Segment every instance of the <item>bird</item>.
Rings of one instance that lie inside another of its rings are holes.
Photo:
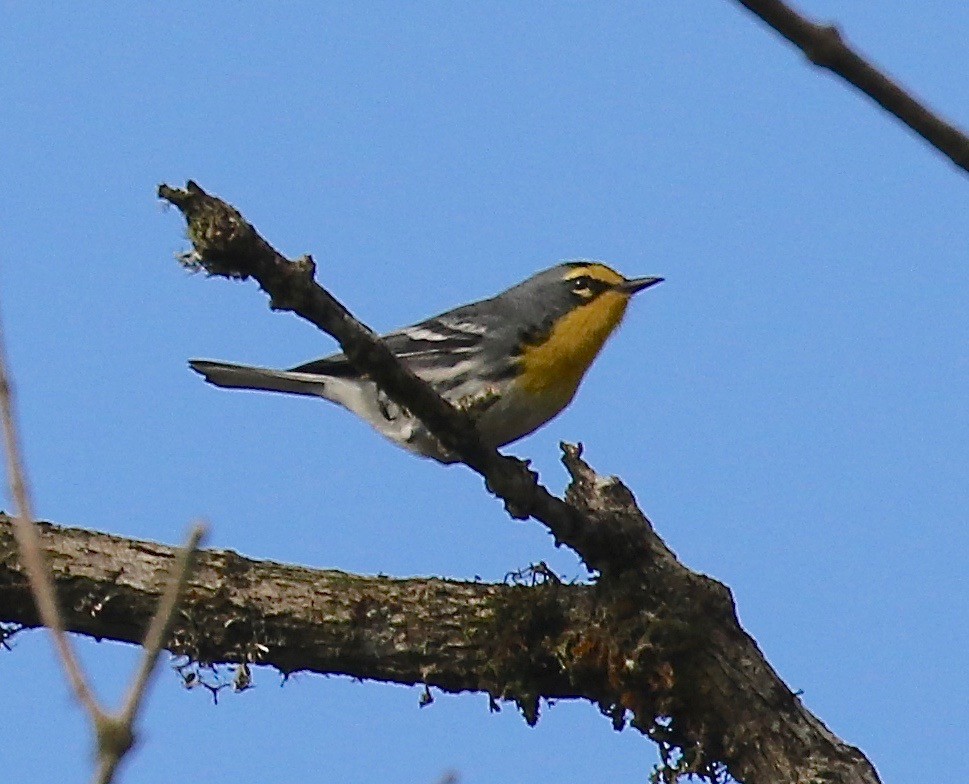
[[[626,278],[602,262],[581,260],[557,264],[488,299],[470,303],[382,336],[384,343],[400,361],[447,400],[472,416],[484,444],[498,449],[529,434],[554,418],[571,402],[587,370],[620,323],[634,294],[664,281],[658,276]],[[283,370],[198,359],[189,360],[190,367],[215,386],[321,397],[346,408],[370,424],[380,434],[410,452],[448,464],[460,458],[444,447],[416,417],[389,398],[368,376],[359,372],[342,352]]]

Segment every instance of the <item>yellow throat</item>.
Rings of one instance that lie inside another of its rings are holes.
[[[546,340],[539,345],[526,346],[520,358],[522,373],[519,382],[523,389],[535,395],[552,398],[564,407],[573,397],[583,376],[609,337],[622,320],[631,296],[623,291],[607,290],[587,304],[580,304],[556,322]],[[573,271],[568,277],[591,276],[614,285],[623,281],[622,277],[604,265],[593,264]]]

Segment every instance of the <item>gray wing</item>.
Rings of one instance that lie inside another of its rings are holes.
[[[443,385],[446,391],[460,385],[472,372],[481,375],[485,366],[493,371],[486,374],[489,380],[497,381],[511,369],[510,344],[506,347],[496,346],[484,354],[480,348],[482,336],[499,322],[496,315],[485,311],[484,302],[473,306],[466,306],[382,336],[388,348],[416,374],[431,383]],[[291,368],[290,372],[345,378],[360,378],[359,374],[343,354],[339,353]],[[475,308],[473,321],[469,317],[468,308]]]

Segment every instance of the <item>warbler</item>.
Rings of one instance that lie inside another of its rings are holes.
[[[571,402],[586,371],[621,321],[633,295],[664,280],[658,277],[625,278],[603,263],[573,260],[547,269],[491,298],[468,304],[383,336],[386,345],[402,362],[449,401],[467,411],[475,421],[483,442],[497,448],[524,437],[552,419]],[[371,379],[357,370],[343,354],[337,354],[282,370],[194,359],[189,366],[216,386],[322,397],[340,405],[364,419],[386,438],[414,453],[446,463],[456,462],[457,456],[445,449],[417,418],[391,400]]]

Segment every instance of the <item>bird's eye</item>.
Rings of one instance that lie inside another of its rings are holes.
[[[584,297],[588,297],[593,293],[592,282],[592,278],[588,276],[582,275],[571,280],[571,291]]]

